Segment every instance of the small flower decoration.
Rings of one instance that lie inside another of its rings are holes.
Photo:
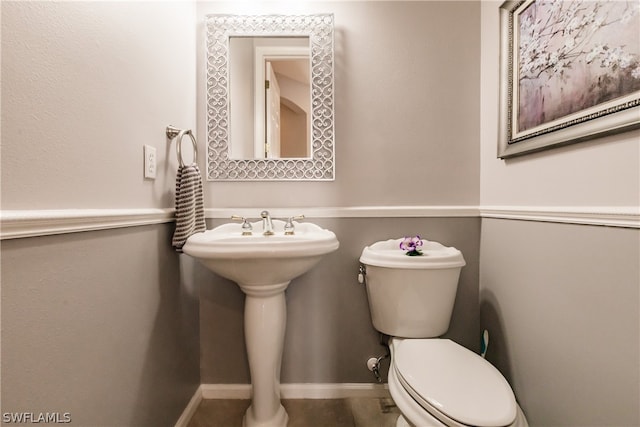
[[[414,237],[405,237],[403,241],[402,240],[399,246],[401,250],[407,251],[405,255],[410,256],[419,256],[423,255],[423,254],[419,247],[423,246],[424,243],[418,235]]]

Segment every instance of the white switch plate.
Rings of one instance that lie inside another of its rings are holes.
[[[148,145],[144,145],[143,149],[144,153],[144,177],[148,179],[156,179],[156,148]]]

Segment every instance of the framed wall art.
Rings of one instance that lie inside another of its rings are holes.
[[[640,127],[640,5],[639,1],[523,0],[504,2],[500,7],[500,110],[498,158],[506,158]]]

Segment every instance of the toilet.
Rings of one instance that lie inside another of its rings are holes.
[[[389,344],[391,357],[388,379],[389,392],[401,413],[396,427],[422,427],[441,426],[524,427],[528,426],[525,416],[516,401],[511,387],[498,370],[481,356],[448,339],[439,338],[448,330],[456,295],[459,276],[465,261],[460,251],[433,241],[421,240],[421,256],[408,256],[401,246],[404,238],[377,242],[364,248],[360,260],[368,297],[373,326],[382,333],[390,336]]]

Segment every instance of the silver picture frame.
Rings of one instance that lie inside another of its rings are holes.
[[[521,0],[504,2],[500,7],[500,83],[498,143],[498,158],[508,158],[633,129],[640,127],[640,50],[637,33],[640,5],[636,2],[598,2]],[[606,94],[609,98],[599,102],[593,100],[606,97],[596,92],[603,81],[618,85],[626,90]],[[549,102],[550,98],[573,97],[570,103],[573,110],[566,112],[560,101]],[[562,27],[562,31],[548,31],[551,25]],[[590,80],[585,78],[584,72],[595,73]],[[549,33],[565,39],[550,40]],[[617,9],[605,11],[604,6]],[[617,58],[613,58],[613,52],[617,52]],[[594,36],[599,30],[602,34]]]

